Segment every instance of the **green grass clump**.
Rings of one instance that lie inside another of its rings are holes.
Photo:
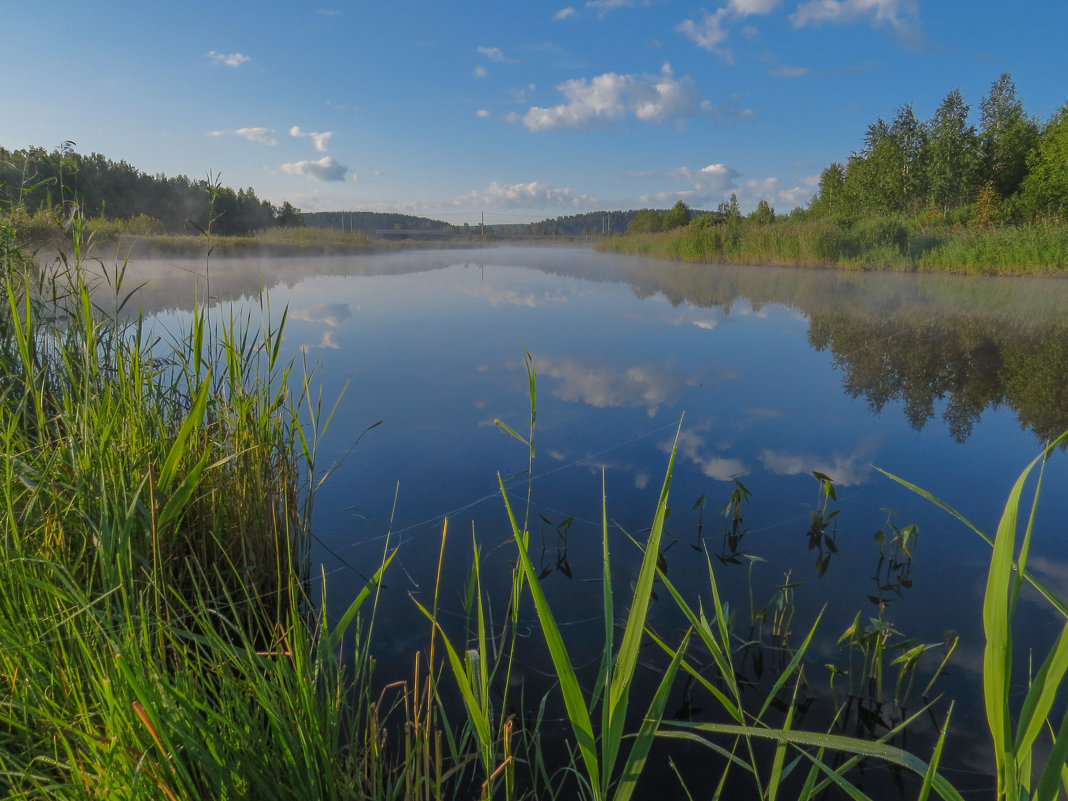
[[[0,620],[0,795],[6,798],[332,799],[357,797],[370,771],[348,746],[360,726],[369,663],[362,635],[350,643],[349,674],[341,667],[341,637],[368,593],[361,593],[337,627],[330,627],[307,597],[308,512],[301,487],[313,462],[314,437],[299,428],[298,415],[307,395],[291,396],[289,367],[278,361],[282,324],[253,331],[246,320],[211,326],[200,308],[187,331],[164,341],[150,334],[141,320],[119,322],[125,303],[122,268],[109,274],[111,302],[105,285],[91,287],[76,226],[73,258],[44,273],[15,247],[0,247]]]

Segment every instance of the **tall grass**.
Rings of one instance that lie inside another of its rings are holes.
[[[699,218],[688,226],[660,234],[635,234],[605,240],[600,249],[699,262],[746,264],[773,264],[860,269],[922,270],[990,274],[1059,273],[1068,265],[1068,229],[1062,226],[1034,225],[979,230],[952,225],[924,216],[914,217],[877,217],[854,220],[782,218],[770,224],[747,222],[709,222],[709,218]]]
[[[198,798],[331,799],[356,797],[372,772],[349,743],[364,726],[369,655],[354,619],[372,590],[363,591],[337,625],[332,627],[307,595],[307,517],[301,503],[310,454],[297,421],[305,394],[291,395],[289,369],[279,358],[283,322],[254,330],[247,320],[211,325],[201,307],[186,330],[169,341],[152,338],[142,320],[121,324],[117,314],[129,301],[121,267],[108,275],[105,286],[92,287],[76,225],[73,252],[54,270],[41,273],[15,249],[4,249],[0,314],[0,620],[0,794],[7,798]],[[346,673],[340,651],[345,631],[358,632],[349,643]]]

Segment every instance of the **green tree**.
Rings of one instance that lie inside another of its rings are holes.
[[[850,156],[846,169],[845,193],[852,213],[864,215],[890,213],[900,210],[903,205],[900,176],[903,167],[901,150],[891,133],[889,125],[881,118],[869,126],[865,136],[865,145],[861,153]]]
[[[955,208],[972,201],[975,197],[978,168],[979,142],[974,126],[968,124],[969,108],[958,88],[946,94],[931,123],[927,157],[928,181],[928,196],[931,204],[943,210]]]
[[[898,151],[898,180],[900,184],[901,210],[915,210],[924,200],[928,181],[927,168],[927,155],[929,132],[927,124],[918,120],[910,103],[899,108],[889,130],[890,136]]]
[[[765,225],[773,223],[775,219],[775,211],[766,200],[761,199],[758,204],[757,208],[747,217],[748,221],[752,223]]]
[[[304,227],[304,222],[300,210],[292,205],[289,201],[285,201],[280,208],[275,209],[275,224],[280,227]]]
[[[834,162],[821,173],[816,194],[810,204],[811,211],[818,216],[830,216],[843,214],[847,211],[845,191],[846,169],[840,162]]]
[[[680,199],[666,215],[663,220],[663,230],[669,230],[686,225],[690,222],[691,216],[691,209]]]
[[[717,214],[729,223],[735,223],[739,222],[741,218],[740,209],[736,193],[732,193],[728,202],[721,202],[717,208]]]
[[[654,210],[648,209],[642,209],[637,212],[629,223],[627,229],[628,233],[652,233],[659,232],[663,227],[663,219],[661,214]]]
[[[1068,102],[1066,102],[1045,127],[1035,149],[1028,160],[1029,172],[1023,183],[1023,195],[1024,205],[1032,214],[1050,217],[1060,221],[1068,221]]]
[[[1017,191],[1027,173],[1027,158],[1038,142],[1038,124],[1026,116],[1023,104],[1016,96],[1016,88],[1010,73],[1003,73],[993,84],[989,94],[981,102],[981,119],[982,183],[989,182],[1000,197],[1007,198]]]

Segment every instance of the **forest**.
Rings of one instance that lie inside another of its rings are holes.
[[[96,152],[86,156],[75,151],[75,142],[66,141],[52,151],[39,147],[11,150],[0,147],[0,208],[10,209],[16,225],[28,239],[38,239],[69,217],[75,206],[85,219],[119,224],[123,232],[138,234],[191,234],[199,231],[222,235],[242,235],[277,226],[302,226],[301,211],[287,202],[278,207],[258,198],[253,188],[234,190],[223,185],[217,174],[195,181],[183,175],[173,177],[143,172],[122,160],[115,162]]]

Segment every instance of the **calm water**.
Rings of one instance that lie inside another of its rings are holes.
[[[470,563],[472,535],[481,544],[496,616],[502,616],[512,553],[496,476],[504,476],[514,505],[524,505],[528,454],[524,446],[493,423],[498,418],[525,435],[531,414],[523,352],[530,352],[537,375],[532,507],[533,555],[582,663],[597,658],[601,477],[605,476],[615,575],[624,591],[641,558],[623,531],[639,537],[651,521],[675,432],[682,420],[665,552],[668,574],[690,599],[708,598],[706,550],[746,639],[750,609],[769,605],[786,576],[795,584],[792,644],[798,643],[822,606],[828,605],[808,661],[813,727],[825,726],[830,663],[848,669],[848,656],[835,642],[859,611],[873,618],[882,599],[897,642],[909,636],[937,644],[950,628],[962,637],[948,671],[935,688],[958,700],[949,738],[955,782],[984,787],[987,758],[977,677],[983,648],[979,605],[990,549],[965,527],[875,471],[873,465],[908,479],[957,507],[985,530],[993,531],[1011,483],[1047,438],[1068,427],[1068,282],[1052,280],[1010,280],[684,265],[596,254],[587,250],[502,248],[350,258],[212,260],[204,295],[245,306],[265,286],[276,314],[288,303],[287,348],[319,366],[326,405],[341,397],[321,451],[321,468],[341,460],[317,499],[315,556],[325,570],[329,603],[344,605],[389,546],[399,546],[377,625],[382,680],[405,677],[428,632],[411,599],[430,601],[443,518],[450,518],[443,601],[446,616],[462,630],[461,592]],[[1063,597],[1068,594],[1068,467],[1063,453],[1049,464],[1032,566]],[[141,293],[145,309],[169,321],[189,307],[201,262],[135,262],[152,280]],[[892,522],[920,527],[911,565],[887,574],[873,535]],[[831,477],[837,491],[834,545],[810,548],[809,527],[820,489],[813,470]],[[1046,650],[1057,621],[1028,597],[1018,645]],[[743,510],[745,537],[731,550],[720,514],[737,476],[752,494]],[[519,654],[532,687],[549,665],[534,628]],[[662,591],[651,621],[669,639],[678,639],[679,616]],[[924,657],[916,683],[922,689],[942,658],[939,648]],[[353,450],[349,449],[365,427],[382,420]],[[712,708],[709,699],[693,698],[694,707]],[[891,696],[896,667],[885,680]]]

